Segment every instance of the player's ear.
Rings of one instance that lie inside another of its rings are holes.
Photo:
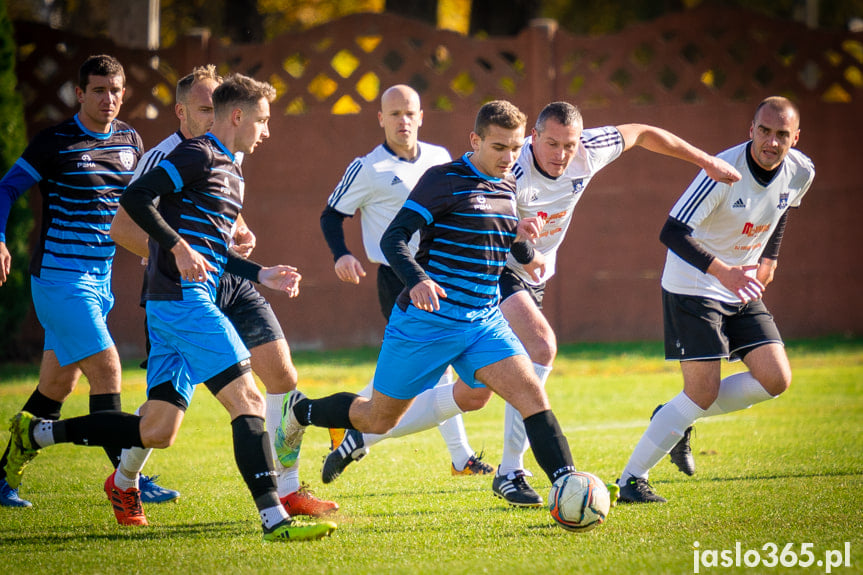
[[[478,152],[482,141],[482,137],[477,134],[476,132],[472,131],[469,137],[471,146],[474,152]]]
[[[238,125],[241,123],[243,116],[243,109],[239,107],[233,109],[231,115],[233,125]]]

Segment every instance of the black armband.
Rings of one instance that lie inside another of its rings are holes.
[[[389,265],[393,271],[409,290],[428,277],[411,254],[408,244],[413,234],[425,225],[425,220],[417,211],[402,207],[381,237],[380,245]]]
[[[535,258],[535,248],[527,241],[514,242],[510,251],[517,262],[522,265],[529,264]]]
[[[336,261],[341,257],[351,253],[348,249],[346,245],[343,226],[343,220],[348,217],[353,217],[342,213],[328,205],[321,214],[320,219],[320,225],[325,239]]]
[[[660,232],[660,241],[683,260],[705,273],[715,257],[704,249],[692,236],[692,228],[670,216]]]
[[[262,266],[250,260],[243,258],[229,250],[227,262],[225,266],[225,271],[256,283],[259,283],[259,276]]]
[[[781,216],[773,233],[769,239],[760,257],[777,260],[779,255],[781,244],[787,224],[788,214],[788,209]]]
[[[169,250],[181,240],[180,236],[162,217],[156,208],[155,202],[156,198],[174,189],[174,184],[170,177],[164,169],[158,167],[146,173],[126,188],[120,199],[120,204],[127,212],[132,220],[140,227],[164,249]]]

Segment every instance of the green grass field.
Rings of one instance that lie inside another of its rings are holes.
[[[28,467],[21,495],[35,503],[33,509],[0,509],[0,573],[297,573],[693,573],[698,551],[700,573],[824,573],[840,551],[843,564],[830,571],[843,574],[863,571],[863,339],[834,339],[789,343],[795,383],[783,397],[747,410],[699,422],[693,444],[699,472],[689,479],[665,460],[652,471],[651,483],[670,503],[656,506],[618,506],[605,524],[587,534],[572,534],[554,526],[546,509],[512,509],[492,496],[490,477],[451,478],[447,451],[436,430],[382,443],[333,484],[322,486],[318,472],[328,444],[325,430],[310,429],[304,442],[300,473],[318,495],[340,502],[339,528],[330,538],[314,542],[263,544],[255,508],[234,464],[228,415],[201,385],[174,448],[153,454],[146,471],[161,476],[160,483],[183,492],[177,503],[147,506],[150,528],[118,527],[101,488],[110,467],[102,449],[62,445],[47,449]],[[659,343],[567,346],[561,350],[548,385],[551,402],[569,440],[577,466],[610,481],[619,474],[655,406],[679,392],[681,381],[676,364],[663,361]],[[303,390],[311,397],[364,387],[374,371],[375,350],[295,355]],[[501,454],[503,403],[495,397],[484,410],[464,416],[470,442],[495,466]],[[16,413],[36,384],[36,368],[0,366],[0,416],[4,420]],[[769,562],[770,543],[776,546],[777,567],[723,567],[720,552],[727,549],[733,563],[736,544],[742,551],[756,550]],[[144,398],[144,373],[130,362],[124,372],[123,408],[133,410]],[[64,417],[86,413],[88,388],[85,382],[64,407]],[[546,497],[550,484],[528,454],[534,487]],[[813,553],[810,567],[782,567],[794,563],[790,551],[805,559],[804,549]],[[846,542],[850,551],[850,567],[844,566]],[[724,365],[729,374],[741,364]]]

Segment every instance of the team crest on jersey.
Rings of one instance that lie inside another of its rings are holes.
[[[134,154],[131,151],[125,150],[119,152],[119,157],[121,163],[126,170],[130,169],[134,166],[135,160]]]
[[[784,209],[788,207],[789,192],[781,192],[779,198],[779,204],[777,205],[777,209]]]
[[[583,191],[584,187],[584,180],[582,179],[573,179],[572,182],[573,190],[573,194],[577,194]]]

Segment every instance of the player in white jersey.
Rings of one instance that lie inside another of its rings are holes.
[[[335,260],[335,272],[342,282],[357,284],[366,273],[358,259],[350,253],[344,241],[343,220],[358,211],[361,215],[362,234],[367,260],[378,265],[377,278],[378,295],[382,313],[388,319],[396,299],[404,286],[388,264],[379,244],[382,235],[402,206],[416,183],[429,167],[449,162],[452,158],[445,148],[418,141],[418,131],[422,123],[423,114],[418,93],[407,85],[395,85],[384,91],[378,116],[379,122],[385,133],[385,141],[365,156],[354,159],[331,195],[321,216],[321,227]],[[469,445],[461,415],[456,415],[438,427],[452,457],[451,474],[456,475],[488,474],[494,470]],[[364,456],[368,448],[386,436],[350,437],[355,459]],[[332,447],[338,446],[344,438],[340,431],[332,430]],[[452,369],[447,371],[438,384],[445,385],[453,383]],[[409,246],[412,254],[417,252],[419,240],[416,233],[411,239]],[[372,387],[370,383],[359,395],[370,397]],[[325,464],[323,479],[327,483],[336,477],[329,475]],[[412,418],[407,416],[403,429],[410,429]]]
[[[517,180],[517,204],[519,215],[525,225],[533,226],[538,238],[533,246],[539,256],[528,266],[519,265],[511,253],[501,279],[501,310],[530,355],[535,370],[543,386],[549,376],[557,350],[555,334],[541,310],[545,284],[555,274],[557,253],[571,222],[574,209],[594,175],[634,146],[687,161],[706,169],[710,177],[729,183],[740,175],[727,163],[696,148],[680,138],[660,128],[641,124],[624,124],[583,130],[583,120],[577,107],[565,102],[553,102],[540,112],[530,138],[526,141],[514,170]],[[516,410],[507,404],[505,414],[503,456],[492,486],[494,494],[513,505],[529,507],[543,505],[542,497],[534,491],[525,479],[530,473],[523,467],[523,456],[528,446],[521,418]]]
[[[682,392],[655,410],[652,420],[632,454],[618,482],[621,488],[621,501],[641,503],[667,501],[653,491],[648,482],[649,470],[680,442],[687,441],[696,419],[742,410],[780,395],[791,384],[791,370],[778,329],[762,300],[764,289],[773,279],[789,207],[798,207],[815,177],[814,166],[809,158],[794,148],[799,138],[799,109],[784,97],[769,97],[758,105],[750,129],[750,140],[719,154],[743,174],[742,180],[730,185],[710,181],[701,172],[673,207],[659,238],[669,248],[662,278],[666,359],[680,361],[684,383]],[[742,360],[749,370],[721,379],[721,359]]]
[[[233,324],[251,354],[252,369],[260,378],[266,389],[267,415],[265,419],[270,441],[275,437],[275,429],[281,418],[281,406],[284,394],[296,388],[298,375],[291,359],[290,350],[277,318],[266,300],[250,282],[226,272],[221,276],[216,296],[218,306]],[[145,154],[139,163],[132,181],[156,167],[161,160],[187,139],[205,134],[214,123],[213,91],[222,81],[212,64],[196,68],[178,82],[175,113],[180,121],[180,128]],[[287,468],[275,461],[278,497],[290,516],[302,515],[321,516],[337,510],[337,503],[316,498],[299,480],[298,465]],[[136,225],[121,206],[112,224],[111,234],[116,243],[145,258],[148,254],[147,234]],[[179,496],[178,492],[155,485],[149,477],[141,475],[139,480],[142,502],[149,503],[168,501]],[[255,245],[255,236],[239,215],[233,236],[233,249],[244,257],[249,257]],[[150,451],[134,448],[125,455],[131,468],[142,467]],[[243,155],[239,150],[235,155],[235,162],[241,162]],[[140,461],[131,463],[136,456]]]

